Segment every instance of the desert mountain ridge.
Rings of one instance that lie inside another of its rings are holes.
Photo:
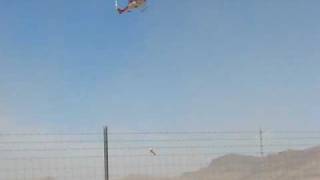
[[[269,155],[262,157],[233,154],[229,154],[212,160],[210,164],[206,167],[192,172],[187,172],[178,177],[172,178],[163,178],[138,175],[130,175],[122,180],[255,180],[259,179],[264,180],[320,180],[320,146],[315,147],[303,150],[289,150]]]

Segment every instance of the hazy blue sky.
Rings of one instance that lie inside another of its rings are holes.
[[[110,0],[0,0],[0,126],[10,128],[67,129],[72,129],[76,131],[95,130],[106,124],[116,130],[235,130],[264,128],[277,130],[298,129],[320,129],[320,43],[320,0],[199,0],[149,0],[149,7],[145,13],[137,12],[121,16],[117,15],[114,10],[114,2]]]

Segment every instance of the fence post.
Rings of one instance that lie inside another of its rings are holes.
[[[260,174],[260,180],[264,180],[263,173],[265,166],[264,161],[263,157],[264,159],[264,144],[263,139],[264,141],[263,136],[263,131],[260,127],[259,134],[260,150],[261,165]]]
[[[263,157],[264,155],[264,148],[263,135],[263,131],[261,128],[259,132],[260,146],[260,156]]]
[[[109,159],[108,155],[109,157],[108,150],[108,128],[107,125],[104,129],[104,164],[105,176],[105,180],[109,180]]]

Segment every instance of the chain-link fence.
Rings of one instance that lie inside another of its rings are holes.
[[[4,134],[0,134],[0,179],[3,180],[90,180],[102,180],[104,176],[103,145],[103,133],[79,133],[75,134],[69,133],[54,133],[50,134],[34,133],[28,133],[18,134],[20,133]]]
[[[229,131],[185,132],[126,132],[70,133],[49,133],[45,134],[39,133],[0,133],[0,180],[103,180],[109,176],[109,180],[244,180],[274,179],[278,180],[295,179],[313,180],[320,179],[320,150],[317,146],[320,142],[320,132],[302,131],[289,132],[279,131],[261,131]]]

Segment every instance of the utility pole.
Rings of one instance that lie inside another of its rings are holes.
[[[104,129],[104,162],[105,176],[105,180],[109,180],[109,161],[108,146],[108,128],[107,125]]]

